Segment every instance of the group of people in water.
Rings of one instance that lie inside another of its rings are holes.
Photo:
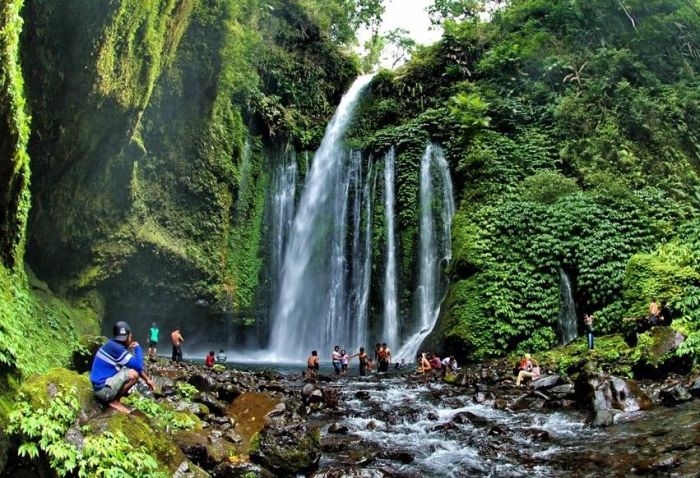
[[[370,372],[374,370],[380,373],[387,373],[392,359],[392,351],[386,343],[377,343],[375,347],[374,358],[370,357],[366,352],[364,347],[360,347],[359,352],[351,355],[344,349],[342,349],[339,345],[335,345],[330,356],[331,362],[336,376],[347,375],[349,364],[351,359],[358,357],[359,365],[359,376],[365,376]],[[313,350],[307,360],[307,375],[313,377],[317,377],[320,366],[319,356],[317,351]],[[396,369],[400,368],[406,362],[402,360],[394,365]]]

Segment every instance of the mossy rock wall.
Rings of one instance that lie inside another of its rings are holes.
[[[27,27],[22,44],[28,81],[28,95],[35,120],[30,148],[34,161],[33,206],[29,229],[28,261],[54,289],[69,296],[96,289],[105,299],[105,324],[125,317],[142,337],[153,320],[164,330],[194,318],[195,323],[213,317],[239,316],[265,308],[266,295],[259,292],[264,285],[264,210],[270,170],[265,151],[274,144],[288,142],[313,147],[343,90],[356,73],[356,65],[318,28],[302,29],[314,24],[301,2],[274,2],[274,9],[263,8],[256,2],[170,0],[114,2],[102,1],[27,2],[25,13]],[[304,98],[314,98],[314,107],[305,112],[298,109]]]

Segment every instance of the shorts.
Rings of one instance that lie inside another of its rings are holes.
[[[148,345],[150,349],[151,348],[156,348],[157,346],[157,341],[149,341]]]
[[[121,369],[114,375],[106,380],[103,388],[95,392],[95,396],[99,399],[105,402],[111,402],[116,398],[124,385],[129,379],[129,371],[132,370],[125,367]]]

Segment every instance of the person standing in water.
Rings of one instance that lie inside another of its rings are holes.
[[[355,357],[359,357],[359,376],[366,376],[366,371],[368,367],[369,358],[365,352],[365,347],[360,347],[358,354],[354,354],[348,358],[348,360]]]
[[[180,327],[176,327],[171,333],[172,347],[172,361],[177,363],[182,362],[182,351],[181,346],[184,341],[181,332]]]
[[[654,326],[658,324],[658,320],[660,309],[656,298],[653,298],[649,306],[649,318],[648,318],[650,325]]]
[[[341,371],[341,359],[340,346],[336,345],[331,355],[331,359],[332,363],[335,373],[335,375],[339,375]]]
[[[307,360],[307,372],[310,378],[316,378],[318,374],[319,368],[319,363],[317,351],[313,350]]]
[[[156,359],[157,349],[157,345],[159,337],[159,330],[155,322],[153,322],[151,327],[149,331],[149,344],[148,355],[149,359],[153,361]]]

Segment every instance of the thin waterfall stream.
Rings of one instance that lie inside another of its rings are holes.
[[[426,148],[421,161],[420,190],[420,216],[419,281],[416,292],[417,312],[413,335],[409,337],[399,350],[397,358],[411,362],[419,350],[421,344],[432,330],[439,315],[441,302],[447,289],[445,279],[441,277],[445,265],[451,258],[451,221],[455,211],[451,179],[448,166],[441,148],[430,143]],[[442,194],[439,211],[435,212],[434,197],[441,188]]]
[[[394,177],[395,151],[393,146],[386,155],[384,160],[385,210],[386,234],[386,262],[384,286],[384,319],[382,341],[393,345],[398,343],[398,326],[397,293],[396,248],[395,240],[394,215]]]

